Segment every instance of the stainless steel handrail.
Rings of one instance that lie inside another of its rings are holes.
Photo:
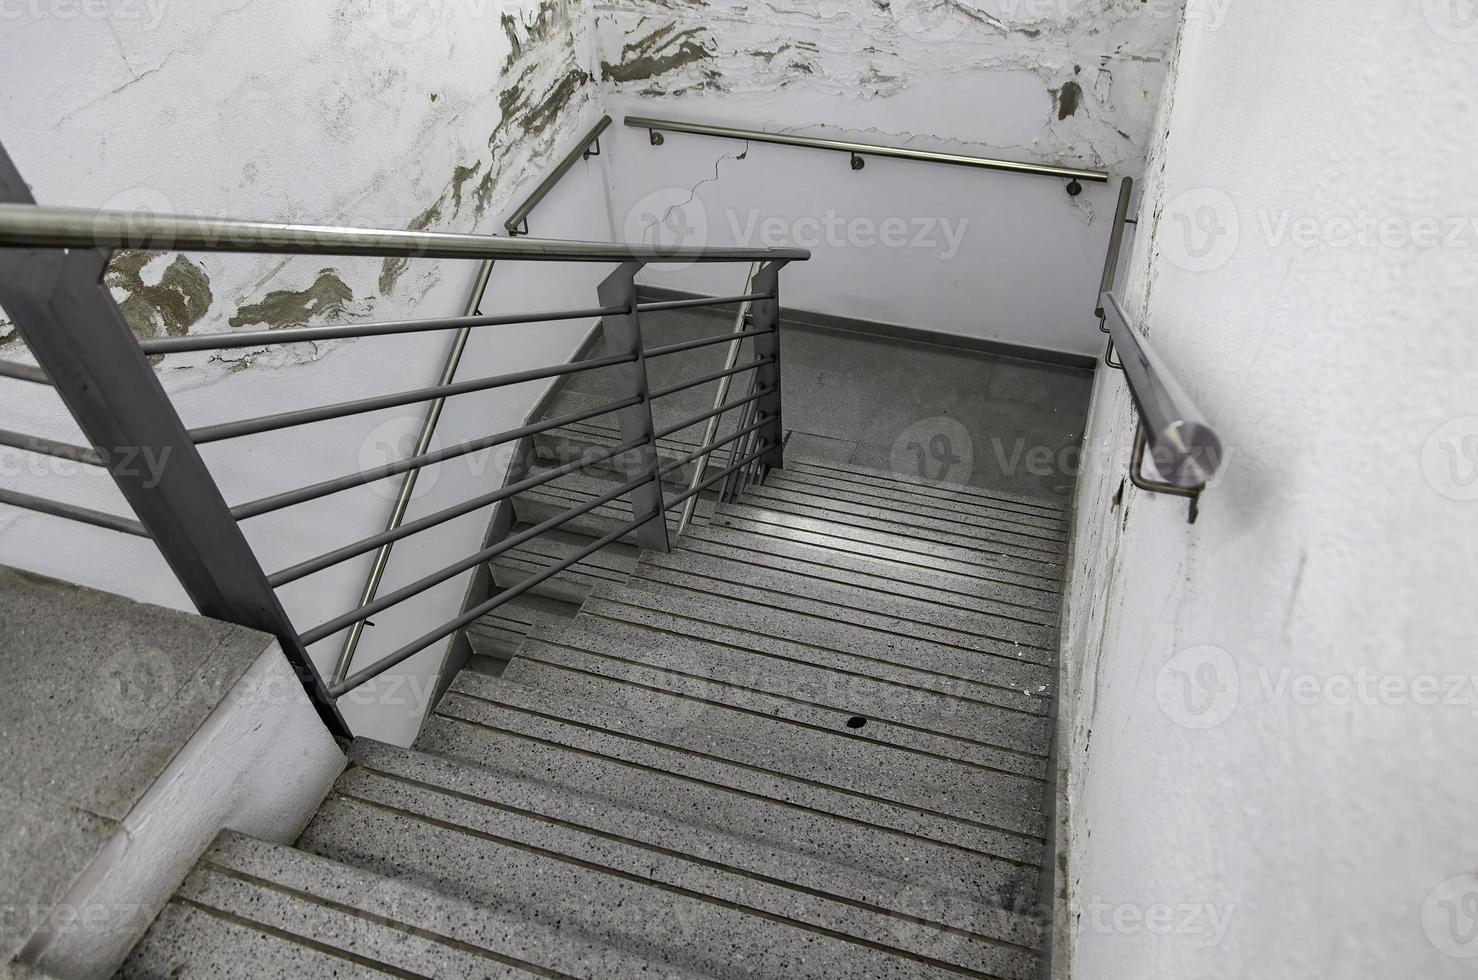
[[[699,501],[698,495],[694,494],[685,502],[680,518],[677,531],[679,538],[683,535],[694,517]],[[688,489],[691,490],[703,484],[712,453],[711,449],[699,458]],[[724,367],[726,371],[737,366],[744,338],[740,337],[730,342]],[[715,410],[726,403],[734,375],[726,374],[720,381],[714,401]],[[722,419],[722,414],[712,416],[707,423],[700,445],[706,446],[714,441]],[[751,305],[747,300],[737,311],[733,333],[744,334]],[[758,275],[760,263],[751,264],[742,292],[750,293],[754,278]]]
[[[577,159],[587,159],[591,156],[598,155],[599,151],[591,152],[590,148],[612,123],[611,116],[605,115],[537,186],[524,202],[505,222],[505,227],[510,236],[528,235],[527,220],[531,214],[576,163]]]
[[[1115,290],[1124,234],[1127,225],[1138,223],[1128,217],[1134,182],[1132,178],[1126,177],[1121,180],[1115,213],[1110,228],[1110,239],[1098,293],[1100,297]],[[1101,330],[1105,312],[1101,302],[1094,312],[1101,320]]]
[[[720,262],[809,259],[810,250],[795,248],[672,247],[309,225],[28,205],[0,204],[0,247],[80,249],[128,249],[334,256],[589,262]]]
[[[591,147],[613,122],[606,114],[561,160],[504,223],[510,236],[527,235],[529,216],[573,167],[577,159],[589,159]],[[392,537],[378,549],[358,605],[363,606],[374,600],[382,583],[395,542]],[[361,620],[354,623],[347,635],[331,676],[331,684],[341,684],[350,670],[366,624]],[[407,473],[398,494],[385,534],[393,535],[403,523],[413,497],[420,470],[414,469]],[[444,387],[452,384],[470,336],[470,327],[462,327],[455,336],[438,385]],[[429,448],[445,406],[445,398],[439,398],[430,405],[412,456],[424,455]],[[487,259],[481,266],[466,311],[468,317],[478,315],[495,262]]]
[[[902,159],[1072,180],[1106,183],[1110,176],[1105,172],[966,155],[853,142],[819,137],[811,137],[635,116],[627,116],[624,125],[634,128],[646,129],[656,135],[660,131],[727,138],[849,153],[856,160],[868,156]]]
[[[1119,353],[1127,381],[1153,455],[1156,470],[1171,487],[1186,491],[1199,491],[1215,476],[1223,460],[1223,447],[1217,434],[1147,341],[1136,334],[1116,296],[1108,292],[1100,298],[1108,328]]]

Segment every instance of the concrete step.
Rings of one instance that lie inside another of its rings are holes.
[[[551,468],[601,454],[625,442],[615,416],[600,416],[583,422],[570,424],[535,436],[533,442],[536,458],[541,466]],[[660,467],[681,466],[663,478],[664,486],[673,491],[687,488],[697,463],[682,461],[702,447],[707,423],[705,419],[657,440]],[[713,409],[713,393],[705,388],[706,398],[702,404],[676,407],[667,398],[653,402],[654,427],[658,432]],[[545,414],[554,417],[592,410],[610,402],[610,397],[566,390]],[[623,483],[627,478],[619,458],[589,465],[585,472]],[[738,430],[738,409],[724,413],[714,439],[721,439]],[[744,396],[748,389],[747,382],[735,385],[726,401],[732,402]],[[714,458],[714,464],[727,459],[730,447],[722,447]],[[715,472],[725,464],[712,466]]]
[[[708,863],[701,863],[613,834],[602,834],[464,792],[450,792],[431,784],[358,771],[332,795],[299,840],[299,848],[419,886],[490,911],[556,930],[567,940],[612,947],[659,965],[664,973],[680,975],[892,978],[956,976],[961,965],[911,950],[930,946],[918,922],[896,927],[897,917],[862,909]],[[1029,977],[1036,964],[1028,950],[973,941],[967,949],[998,960],[1009,976]],[[977,973],[1001,975],[993,961]],[[948,950],[958,957],[965,942]]]
[[[632,732],[666,745],[716,754],[726,759],[844,789],[920,806],[1024,835],[1040,836],[1044,830],[1045,758],[871,720],[861,729],[848,728],[849,714],[769,695],[695,675],[684,676],[645,665],[552,645],[531,637],[504,676],[519,685],[559,695],[565,702],[609,704],[642,724]]]
[[[877,741],[1023,774],[1040,774],[1048,743],[1047,718],[1042,711],[1026,711],[955,697],[900,683],[882,683],[866,674],[754,649],[743,634],[729,636],[734,642],[665,631],[653,624],[582,615],[571,623],[531,633],[514,668],[530,659],[544,663],[557,662],[604,675],[627,677],[671,692],[764,714],[828,730],[848,729],[848,740]],[[848,723],[860,715],[867,723],[852,733]],[[572,651],[595,654],[599,660],[564,655]]]
[[[795,515],[824,519],[830,522],[912,538],[926,542],[968,547],[983,554],[1011,560],[1020,570],[1050,577],[1061,577],[1063,573],[1062,556],[1065,549],[1061,544],[996,532],[990,538],[983,532],[956,522],[935,521],[913,516],[903,516],[885,509],[850,504],[843,500],[829,501],[823,497],[765,485],[753,489],[748,499],[755,505]]]
[[[1044,514],[1068,520],[1070,507],[1057,496],[1038,496],[957,484],[923,481],[891,472],[856,465],[797,459],[787,463],[787,470],[795,474],[809,474],[918,498],[972,502],[985,506],[1015,510],[1024,513]]]
[[[536,525],[561,516],[569,511],[604,496],[623,484],[625,480],[586,474],[569,474],[545,486],[519,494],[514,500],[514,508],[521,524]],[[619,530],[634,520],[630,496],[622,496],[560,526],[562,531],[595,539]],[[709,521],[715,506],[716,493],[703,495],[695,512],[694,524],[701,526]],[[674,509],[668,512],[669,534],[675,536],[680,510]],[[633,532],[620,539],[628,544],[636,540]],[[668,488],[667,497],[675,497],[678,491]]]
[[[801,851],[770,834],[758,839],[734,834],[731,828],[689,823],[652,810],[629,807],[564,781],[522,778],[457,759],[366,743],[355,751],[356,766],[345,774],[335,792],[343,797],[404,811],[549,849],[567,857],[609,868],[642,867],[654,881],[717,900],[738,900],[792,920],[967,968],[1006,966],[989,958],[1013,947],[1018,953],[1035,948],[1041,937],[1037,920],[988,905],[961,889],[977,887],[967,880],[951,891],[909,885]],[[792,823],[810,835],[838,830],[814,819]],[[1035,893],[1010,896],[1017,901],[1035,902]]]
[[[906,581],[928,586],[946,593],[962,593],[1056,613],[1061,605],[1057,588],[1044,585],[1048,580],[952,560],[948,557],[888,546],[876,537],[871,541],[839,536],[824,529],[824,524],[771,512],[745,504],[730,504],[715,513],[708,527],[734,532],[731,536],[710,539],[742,544],[752,550],[804,558],[820,565],[878,574],[881,569],[894,581]]]
[[[505,678],[496,680],[463,672],[421,734],[418,748],[490,765],[526,766],[527,772],[552,778],[567,771],[591,792],[620,796],[628,802],[691,819],[711,809],[717,819],[736,819],[740,809],[772,805],[846,824],[860,840],[884,837],[896,843],[878,854],[896,856],[899,844],[916,848],[908,859],[861,866],[913,884],[952,879],[963,859],[989,882],[990,894],[1014,893],[1017,874],[1040,863],[1042,842],[1040,829],[1022,833],[990,822],[987,809],[970,800],[960,812],[947,812],[930,804],[948,806],[948,801],[896,799],[892,789],[862,772],[850,772],[841,760],[816,778],[787,768],[789,759],[773,745],[756,744],[730,733],[711,730],[697,735],[669,725],[669,719],[645,715],[604,701],[572,698],[553,690],[530,688]],[[796,838],[796,846],[819,846],[823,839]],[[778,834],[790,825],[783,820],[775,824]],[[757,825],[766,825],[776,818],[764,815]],[[843,860],[829,850],[829,860]]]
[[[783,535],[805,534],[830,543],[833,547],[901,554],[915,563],[931,567],[941,567],[1004,584],[1012,584],[1058,596],[1062,590],[1061,570],[1043,564],[976,548],[953,541],[923,540],[892,527],[863,527],[852,523],[832,521],[826,513],[819,513],[813,508],[796,508],[757,498],[752,494],[740,501],[723,504],[713,517],[716,521],[726,517],[767,525]]]
[[[775,471],[770,485],[853,505],[880,508],[897,515],[910,515],[930,520],[961,524],[968,528],[986,531],[1001,531],[1036,539],[1060,542],[1066,539],[1068,532],[1067,522],[1062,518],[1032,511],[1028,509],[1013,510],[972,500],[931,498],[835,479],[818,474],[781,469]]]
[[[890,562],[872,560],[843,551],[777,537],[741,532],[724,525],[699,528],[682,544],[683,550],[727,561],[744,563],[834,584],[890,594],[1055,629],[1059,621],[1056,609],[1042,609],[1041,593],[1004,586],[983,588],[984,582],[946,573],[931,573],[909,566],[900,568]]]
[[[681,549],[667,554],[645,553],[634,574],[638,579],[682,583],[701,581],[704,590],[741,597],[767,605],[812,611],[825,606],[834,618],[862,623],[895,632],[992,652],[1047,665],[1055,660],[1056,630],[1039,624],[958,609],[880,590],[842,584]]]
[[[635,976],[663,968],[611,945],[583,940],[570,932],[508,911],[470,902],[421,885],[410,875],[382,875],[299,850],[226,833],[208,851],[120,970],[121,977],[468,977]]]
[[[578,562],[524,594],[558,602],[578,604],[596,587],[603,584],[620,584],[626,581],[635,569],[639,553],[634,545],[618,541]],[[548,532],[493,559],[490,565],[495,583],[501,588],[512,588],[588,547],[594,539],[576,531],[560,529]],[[520,523],[513,528],[512,534],[522,533],[528,526]]]
[[[926,648],[937,656],[918,658],[880,641],[878,652],[857,643],[837,642],[834,632],[823,628],[810,635],[819,643],[790,640],[776,627],[776,617],[759,615],[749,605],[674,589],[664,593],[652,588],[598,587],[581,609],[588,616],[649,626],[672,634],[706,640],[872,680],[882,685],[895,686],[903,693],[916,689],[955,698],[967,704],[1005,708],[1031,715],[1046,715],[1050,708],[1050,689],[1045,690],[1050,674],[1039,669],[1022,669],[1016,664],[1003,664],[991,670],[994,661],[976,656],[950,658],[943,648]]]
[[[578,603],[542,596],[529,592],[517,597],[467,627],[466,634],[475,657],[505,663],[511,659],[531,629],[537,626],[574,620],[580,608]],[[480,668],[470,665],[472,670]]]

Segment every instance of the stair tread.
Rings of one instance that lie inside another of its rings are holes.
[[[506,678],[496,680],[463,673],[418,741],[418,747],[483,762],[497,757],[487,745],[494,743],[506,754],[512,744],[564,757],[578,755],[592,768],[621,775],[602,780],[604,793],[625,785],[634,769],[658,777],[658,784],[704,785],[720,803],[737,795],[812,812],[924,844],[931,856],[952,849],[1017,865],[1040,860],[1041,833],[1019,831],[980,820],[981,808],[969,801],[954,810],[930,808],[935,801],[896,800],[890,788],[846,770],[839,759],[829,772],[818,770],[819,779],[790,769],[790,759],[774,745],[755,743],[730,732],[674,729],[664,718],[634,713],[630,708],[603,701],[573,697],[548,688],[532,688]]]
[[[747,973],[756,976],[867,977],[952,976],[953,964],[907,955],[908,951],[879,941],[877,927],[852,910],[840,909],[752,877],[694,863],[612,837],[581,833],[568,827],[405,782],[382,780],[333,793],[300,839],[300,847],[394,877],[403,877],[443,894],[559,931],[562,936],[591,944],[615,946],[680,975],[729,975],[736,950],[741,950]],[[1020,977],[1033,965],[1027,952],[979,943],[978,954],[1016,959]]]
[[[1066,518],[1070,507],[1058,497],[1035,495],[949,483],[923,480],[889,471],[854,464],[815,460],[794,460],[787,462],[787,468],[794,473],[811,474],[889,490],[911,496],[1017,504],[1031,509]]]
[[[515,977],[563,975],[625,975],[653,968],[651,963],[604,944],[584,942],[562,931],[519,916],[506,914],[420,886],[408,876],[386,876],[296,849],[226,832],[207,851],[125,966],[121,975],[215,976],[219,975],[362,976]],[[243,971],[232,964],[238,960],[251,968]]]
[[[735,888],[735,874],[763,883],[773,900],[793,905],[788,915],[808,914],[831,926],[885,943],[898,941],[896,916],[920,918],[920,935],[933,934],[931,943],[908,942],[907,950],[926,954],[941,942],[987,939],[1030,948],[1041,938],[1038,920],[980,901],[978,881],[961,876],[946,890],[937,882],[927,889],[822,857],[825,847],[801,848],[767,830],[761,838],[745,837],[741,828],[695,825],[649,808],[635,808],[566,781],[526,778],[464,760],[369,743],[353,754],[357,765],[339,780],[342,795],[423,813],[463,826],[483,826],[502,836],[521,823],[525,841],[598,863],[612,844],[639,867],[667,858],[670,884],[687,886],[716,898]],[[791,815],[791,832],[808,837],[839,832],[822,819]],[[1019,894],[1007,899],[1035,901],[1035,895]],[[844,839],[838,845],[852,848],[856,843]],[[772,804],[767,817],[778,816]]]

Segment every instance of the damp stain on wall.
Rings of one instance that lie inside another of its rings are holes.
[[[321,270],[312,284],[302,290],[277,290],[269,292],[260,301],[242,306],[229,320],[230,326],[236,328],[263,326],[269,329],[293,328],[340,318],[357,312],[353,291],[332,267]]]
[[[183,336],[207,315],[213,302],[210,278],[203,268],[180,254],[169,260],[169,253],[153,251],[129,250],[115,253],[103,280],[111,290],[128,325],[139,339]]]
[[[682,31],[676,23],[666,23],[652,30],[643,36],[635,37],[624,44],[616,61],[601,61],[602,81],[624,83],[651,79],[667,74],[683,67],[711,60],[714,56],[706,43],[706,31],[701,27],[695,26]]]

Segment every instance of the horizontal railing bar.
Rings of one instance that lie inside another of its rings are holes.
[[[148,531],[138,521],[74,505],[46,499],[6,489],[0,489],[0,503],[128,534],[150,539]]]
[[[758,336],[770,332],[771,328],[762,328],[729,333],[696,340],[649,349],[643,353],[648,360],[655,358],[723,343],[736,341],[748,337]]]
[[[533,435],[616,411],[641,402],[638,395],[600,407],[528,425],[471,442],[416,456],[377,468],[323,482],[304,488],[275,495],[232,508],[231,515],[238,520],[243,520],[383,479],[404,472],[491,448]]]
[[[651,481],[653,477],[644,475],[578,507],[563,512],[519,534],[505,539],[447,567],[324,623],[301,635],[303,645],[310,645],[383,610],[415,596],[459,574],[495,558],[622,496]]]
[[[765,445],[738,462],[715,474],[678,496],[667,501],[665,508],[669,511],[675,507],[684,503],[690,498],[696,496],[712,485],[747,466],[771,450],[771,446]],[[771,420],[763,419],[760,424],[766,424]]]
[[[886,157],[1082,181],[1107,182],[1109,175],[1104,172],[931,151],[916,150],[816,137],[800,136],[643,117],[627,116],[624,125],[634,128],[727,138],[843,152],[856,155]]]
[[[367,257],[593,262],[691,262],[796,261],[810,259],[810,250],[795,248],[671,247],[315,225],[0,203],[0,247],[84,249],[88,248]]]
[[[78,446],[49,439],[6,430],[0,430],[0,445],[7,446],[38,454],[90,465],[104,467],[108,465],[107,456],[93,447]]]
[[[680,469],[703,456],[708,455],[736,441],[768,424],[770,420],[766,419],[750,425],[721,440],[715,440],[661,469],[658,475],[664,477]]]
[[[430,387],[411,391],[334,404],[317,408],[278,414],[190,430],[189,435],[196,444],[203,444],[405,405],[514,385],[627,363],[636,359],[634,355],[624,354],[456,383]]]
[[[757,400],[770,392],[771,388],[765,387],[743,398],[723,404],[711,410],[676,424],[670,425],[654,434],[655,439],[665,438],[694,425],[736,408],[741,408]]]
[[[1137,335],[1114,293],[1104,293],[1101,298],[1108,328],[1119,355],[1129,388],[1154,453],[1155,467],[1165,480],[1176,486],[1189,489],[1205,486],[1219,469],[1224,457],[1219,437],[1146,340]]]
[[[732,305],[770,299],[774,298],[774,294],[748,294],[743,295],[720,297],[704,297],[689,299],[651,302],[637,305],[640,313],[648,313],[714,306]]]
[[[53,384],[50,378],[42,368],[35,366],[13,363],[15,362],[0,361],[0,377],[4,377],[49,386]]]
[[[649,398],[655,400],[747,371],[754,370],[775,360],[773,356],[766,356],[745,364],[721,371],[690,381],[670,386],[650,392]]]
[[[370,681],[442,639],[473,623],[478,619],[594,554],[648,521],[633,521],[612,531],[581,550],[466,612],[433,631],[424,635],[330,689],[331,696],[339,697]]]
[[[593,144],[612,123],[610,115],[605,115],[596,124],[535,189],[519,208],[512,213],[505,223],[505,227],[509,234],[517,234],[519,229],[535,209]]]
[[[433,318],[422,320],[391,321],[233,333],[211,333],[175,338],[157,338],[140,341],[140,348],[148,355],[275,345],[359,337],[392,335],[483,327],[532,324],[578,319],[592,319],[630,312],[624,308],[613,307],[484,316],[468,316]]]
[[[270,575],[267,581],[275,588],[287,584],[384,545],[391,543],[530,490],[536,489],[567,475],[616,457],[646,444],[646,439],[637,439],[623,444],[596,455],[588,456],[433,514],[332,551]]]

